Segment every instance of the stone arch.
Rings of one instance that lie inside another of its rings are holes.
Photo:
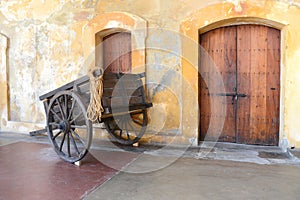
[[[85,26],[83,30],[84,44],[84,56],[86,61],[86,69],[94,65],[95,65],[95,50],[96,42],[95,35],[102,37],[115,32],[131,32],[132,52],[132,71],[135,73],[144,72],[146,64],[145,41],[147,34],[147,24],[145,20],[138,16],[129,13],[123,12],[112,12],[99,15],[95,17]]]
[[[33,123],[27,122],[17,121],[13,121],[10,117],[11,105],[9,97],[9,86],[10,88],[9,79],[9,64],[8,66],[9,60],[9,50],[10,38],[5,35],[0,33],[0,92],[1,90],[0,97],[0,117],[1,115],[0,124],[0,130],[3,131],[11,131],[26,132],[34,130],[42,129],[44,126],[44,124]]]
[[[226,26],[238,25],[247,24],[256,24],[260,25],[267,26],[280,30],[284,28],[285,25],[279,22],[271,20],[267,20],[262,18],[254,17],[235,17],[233,18],[225,19],[218,21],[212,23],[200,28],[199,31],[200,34],[206,32],[207,32],[213,29]]]

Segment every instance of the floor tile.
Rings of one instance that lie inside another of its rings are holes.
[[[91,191],[116,174],[117,171],[101,163],[90,154],[85,157],[81,166],[77,166],[66,162],[58,158],[58,157],[50,145],[44,144],[21,142],[11,144],[0,147],[0,157],[1,161],[0,166],[0,199],[31,199],[29,200],[38,199],[48,200],[59,199],[79,199],[85,196]]]

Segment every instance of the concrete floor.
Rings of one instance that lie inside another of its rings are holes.
[[[238,199],[238,200],[245,199],[300,199],[300,168],[291,166],[281,165],[260,165],[256,164],[227,161],[205,160],[198,160],[190,158],[181,158],[167,167],[149,173],[135,174],[121,172],[95,190],[84,199],[88,200],[109,199],[119,200],[140,199],[146,200],[159,199],[187,199],[191,200],[208,199],[231,199],[229,200]],[[144,165],[151,164],[151,160],[148,160]]]
[[[209,143],[205,148],[191,148],[187,149],[177,148],[166,148],[143,146],[132,148],[119,148],[109,142],[95,141],[89,155],[83,161],[80,167],[65,162],[59,159],[52,149],[46,136],[31,137],[23,134],[5,133],[0,133],[0,200],[5,199],[84,199],[88,200],[101,199],[191,199],[300,199],[300,160],[295,156],[283,152],[277,147],[267,147],[219,143],[210,147]],[[296,149],[295,155],[300,155]]]

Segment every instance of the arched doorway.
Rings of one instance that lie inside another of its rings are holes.
[[[199,127],[200,140],[209,140],[225,142],[232,142],[248,144],[273,145],[278,145],[279,133],[280,70],[280,31],[270,27],[259,25],[239,25],[218,28],[199,35],[200,44],[206,51],[210,55],[221,75],[225,86],[225,93],[210,92],[207,87],[203,77],[199,76],[199,87],[200,129]],[[227,99],[222,103],[226,104],[226,116],[217,113],[211,114],[210,103],[214,101],[218,101],[218,98]],[[199,69],[202,75],[207,76],[205,80],[212,76],[211,71],[205,64],[204,60],[199,52]],[[216,127],[212,127],[208,128],[210,120],[217,120],[222,117],[225,117],[225,121],[222,131],[218,132]]]
[[[102,66],[105,70],[105,72],[120,73],[130,73],[132,69],[132,57],[131,38],[131,34],[128,32],[116,32],[108,34],[109,35],[102,36],[101,32],[96,34],[96,65]]]

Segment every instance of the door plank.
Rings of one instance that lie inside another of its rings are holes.
[[[266,139],[267,130],[266,129],[266,80],[266,73],[267,57],[266,53],[267,43],[267,31],[265,27],[261,26],[251,25],[251,81],[250,88],[251,86],[252,95],[250,99],[251,104],[250,111],[250,125],[249,142],[253,144],[262,144]]]
[[[249,94],[247,98],[240,98],[238,103],[237,132],[237,142],[249,144],[274,145],[278,145],[279,125],[279,111],[280,73],[280,42],[279,31],[275,29],[263,26],[253,25],[243,25],[238,27],[238,34],[239,38],[238,43],[238,87],[239,93]],[[244,53],[247,48],[249,49],[249,53]]]
[[[279,113],[280,91],[280,31],[272,28],[268,28],[267,33],[268,37],[267,44],[267,77],[268,83],[266,88],[267,104],[266,110],[268,111],[267,119],[268,123],[267,125],[268,129],[268,133],[266,139],[266,143],[270,145],[277,145],[279,138]]]
[[[247,137],[250,131],[250,99],[252,96],[251,89],[250,84],[251,86],[251,75],[250,77],[251,69],[251,26],[237,26],[237,38],[238,36],[237,45],[237,69],[238,73],[237,80],[237,92],[248,95],[244,98],[238,98],[237,115],[237,143],[248,143]]]
[[[199,125],[200,135],[201,140],[204,140],[206,133],[207,133],[210,120],[210,103],[208,87],[209,75],[210,62],[210,58],[208,54],[209,48],[209,35],[205,34],[204,34],[198,39],[202,42],[201,47],[199,51],[199,63],[201,67],[199,69],[200,74],[199,81],[199,87],[200,91],[199,98],[199,106],[200,118],[201,124]]]
[[[206,58],[200,53],[200,72],[204,76],[200,80],[200,97],[199,102],[201,115],[200,116],[200,139],[205,140],[233,142],[235,141],[235,111],[234,107],[231,103],[233,98],[229,97],[220,96],[216,95],[224,92],[222,89],[224,83],[225,88],[225,92],[233,93],[236,86],[235,78],[236,70],[236,27],[224,27],[209,32],[200,36],[200,44],[207,52],[207,54],[212,58]],[[219,76],[224,81],[218,81]],[[226,111],[223,109],[226,105]],[[224,118],[225,118],[224,124],[222,123]],[[216,66],[217,70],[214,70]]]

